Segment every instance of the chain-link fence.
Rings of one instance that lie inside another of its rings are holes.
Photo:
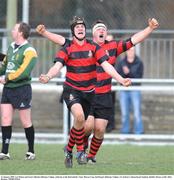
[[[112,0],[29,0],[29,22],[33,28],[39,23],[44,23],[50,28],[69,28],[69,21],[74,15],[78,15],[82,16],[86,19],[87,23],[87,27],[90,28],[92,23],[97,19],[101,19],[107,22],[109,28],[114,29],[140,29],[144,27],[148,18],[153,17],[157,18],[159,20],[161,29],[174,29],[173,17],[174,7],[174,0]],[[0,28],[5,28],[6,24],[7,4],[8,0],[1,0],[0,13]],[[19,20],[23,19],[22,18],[22,0],[18,0],[17,3],[18,11],[17,15]]]

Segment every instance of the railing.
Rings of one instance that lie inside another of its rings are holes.
[[[111,81],[113,82],[112,90],[114,91],[123,90],[133,90],[150,91],[173,91],[174,89],[174,79],[148,79],[144,78],[142,79],[131,79],[131,82],[134,83],[141,83],[141,85],[137,86],[133,86],[125,87],[118,84],[120,83],[116,83],[116,81],[115,80]],[[56,84],[60,85],[66,80],[63,78],[55,78],[51,80],[50,79],[50,83],[58,83]],[[32,78],[32,82],[39,82],[39,78]]]

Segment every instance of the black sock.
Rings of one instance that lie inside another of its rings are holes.
[[[28,152],[30,152],[34,153],[34,138],[35,134],[33,124],[32,126],[28,128],[24,128],[27,141],[28,141]]]
[[[1,152],[7,154],[8,152],[10,141],[12,133],[12,126],[3,126],[1,127],[2,133],[2,148]]]

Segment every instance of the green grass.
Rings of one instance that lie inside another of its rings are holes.
[[[73,168],[69,169],[65,168],[64,163],[63,145],[36,144],[35,147],[37,159],[33,161],[24,161],[24,155],[26,151],[26,145],[22,144],[10,144],[10,150],[11,160],[0,161],[0,175],[174,175],[174,146],[145,146],[123,145],[103,145],[100,150],[97,156],[97,163],[94,165],[89,164],[85,165],[78,165],[75,158],[73,162]]]

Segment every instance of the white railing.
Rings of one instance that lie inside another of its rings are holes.
[[[174,143],[174,135],[172,134],[140,134],[142,135],[131,134],[125,135],[127,134],[105,134],[105,139],[103,143],[104,144],[124,144],[143,145],[172,145],[173,147]],[[35,136],[35,143],[44,144],[65,144],[68,142],[64,140],[64,134],[58,133],[36,133]],[[11,142],[14,143],[26,143],[26,138],[24,133],[15,133],[14,131],[13,136]],[[1,134],[0,133],[0,138],[1,138]],[[90,139],[91,141],[91,136]]]
[[[113,91],[124,90],[133,90],[150,91],[173,91],[174,89],[174,79],[148,79],[142,78],[144,79],[131,79],[132,83],[141,83],[141,85],[135,86],[124,87],[120,85],[114,80],[113,79],[113,84],[112,89]],[[55,78],[51,80],[50,83],[57,83],[61,84],[63,83],[65,79],[63,78]],[[39,82],[39,79],[37,78],[33,78],[32,81],[35,82]],[[59,87],[59,88],[63,89],[60,87]]]
[[[148,78],[136,79],[135,78],[130,80],[135,83],[140,83],[145,84],[143,83],[148,84],[153,84],[151,85],[156,84],[173,84],[174,86],[174,79],[146,79]],[[49,81],[51,82],[57,82],[62,83],[66,80],[63,78],[54,78]],[[39,82],[39,78],[32,78],[32,82]],[[117,81],[113,80],[113,84],[114,83]]]

